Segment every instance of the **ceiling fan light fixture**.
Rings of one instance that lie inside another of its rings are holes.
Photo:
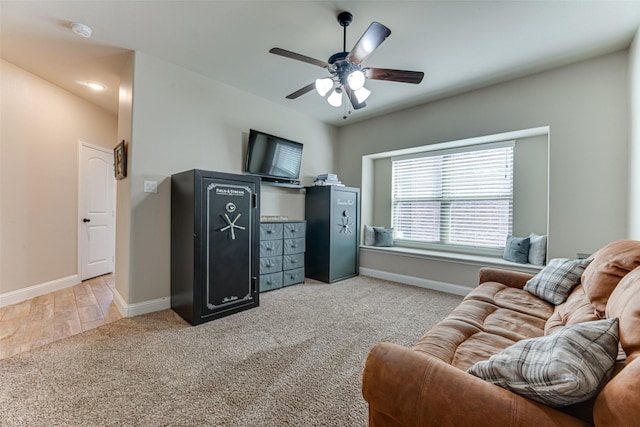
[[[332,92],[327,99],[327,102],[331,105],[335,107],[340,107],[342,104],[342,92],[340,88],[336,88]]]
[[[354,94],[359,103],[362,104],[368,98],[371,93],[371,91],[367,89],[364,86],[356,90],[354,90]]]
[[[316,90],[320,96],[324,97],[333,87],[333,80],[330,78],[320,78],[315,80],[315,86]]]
[[[359,70],[355,70],[348,75],[347,80],[350,88],[355,91],[358,90],[364,86],[365,80],[365,76],[363,72]]]

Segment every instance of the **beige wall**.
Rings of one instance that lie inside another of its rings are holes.
[[[79,140],[112,149],[116,142],[117,117],[12,64],[1,60],[1,77],[0,186],[1,203],[0,212],[1,247],[0,256],[0,294],[6,293],[78,274],[77,236],[78,222],[78,154]]]
[[[132,136],[129,147],[130,173],[128,178],[130,191],[130,254],[127,260],[117,259],[116,270],[128,269],[128,296],[124,298],[129,305],[170,297],[170,176],[175,173],[195,168],[225,172],[242,173],[248,133],[250,127],[304,143],[304,148],[301,175],[305,184],[310,184],[317,174],[333,170],[333,142],[336,137],[336,128],[318,122],[289,109],[233,88],[140,52],[135,53],[133,88]],[[287,215],[292,219],[304,218],[304,194],[301,190],[277,189],[264,186],[261,202],[263,215]],[[158,193],[143,193],[143,180],[158,180]]]
[[[550,125],[549,257],[575,257],[577,253],[591,253],[609,241],[627,237],[628,174],[628,51],[627,50],[430,103],[411,109],[340,128],[338,136],[337,170],[344,180],[359,185],[361,174],[361,159],[363,155],[422,145]],[[369,265],[366,257],[360,266],[382,270],[391,269],[394,259]],[[426,272],[417,260],[404,274],[425,276]]]
[[[628,237],[636,240],[640,240],[640,29],[638,29],[634,40],[630,48],[629,65],[629,113],[630,127],[629,150],[629,227]]]
[[[115,268],[114,275],[117,294],[126,302],[129,298],[129,275],[130,237],[130,213],[131,207],[130,191],[131,179],[121,179],[116,182],[117,195],[116,199],[116,235],[115,258]],[[128,158],[127,167],[127,177],[131,173],[131,153],[130,146],[132,130],[133,91],[134,53],[132,53],[121,72],[120,79],[118,115],[118,142],[124,140]]]

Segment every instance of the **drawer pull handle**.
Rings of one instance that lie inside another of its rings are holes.
[[[273,232],[273,230],[267,230],[267,234],[272,234]]]
[[[292,264],[298,263],[296,262],[298,261],[294,259],[290,261]]]

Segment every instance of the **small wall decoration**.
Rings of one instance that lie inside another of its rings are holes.
[[[114,170],[115,174],[115,178],[119,180],[126,178],[127,168],[127,159],[125,146],[125,142],[123,139],[114,149],[114,163],[115,167]]]

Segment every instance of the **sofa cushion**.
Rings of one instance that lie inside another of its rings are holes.
[[[553,313],[546,323],[544,330],[544,335],[549,335],[554,333],[562,327],[571,325],[601,319],[596,314],[594,309],[585,293],[582,285],[578,285],[570,294],[565,302],[556,306]]]
[[[610,377],[615,363],[618,350],[618,318],[583,323],[565,327],[552,335],[520,341],[485,361],[478,362],[469,368],[468,372],[489,382],[544,404],[554,407],[561,407],[584,401],[596,395]]]
[[[475,288],[466,295],[465,300],[475,300],[487,302],[498,307],[522,313],[542,319],[546,322],[548,318],[552,315],[554,309],[553,305],[541,299],[522,289],[515,288],[496,282],[485,282]]]
[[[640,324],[640,267],[638,267],[624,277],[620,282],[612,293],[608,301],[606,308],[606,314],[612,316],[619,317],[620,323],[619,329],[620,333],[620,343],[627,357],[627,364],[640,355],[640,329],[637,324]]]
[[[564,258],[557,258],[552,260],[543,269],[525,284],[524,289],[534,295],[546,301],[556,305],[565,301],[572,289],[580,283],[580,279],[583,272],[591,260],[585,259],[580,259],[572,260]]]
[[[542,336],[547,318],[553,313],[553,306],[520,289],[510,288],[498,283],[488,282],[477,287],[442,321],[422,336],[412,349],[439,359],[464,371],[478,361],[486,359],[518,341],[524,339]]]
[[[591,257],[593,260],[590,265],[586,268],[582,276],[582,283],[586,293],[594,307],[603,318],[607,303],[609,297],[620,280],[628,273],[640,265],[640,242],[633,240],[620,240],[608,244],[594,253]]]

